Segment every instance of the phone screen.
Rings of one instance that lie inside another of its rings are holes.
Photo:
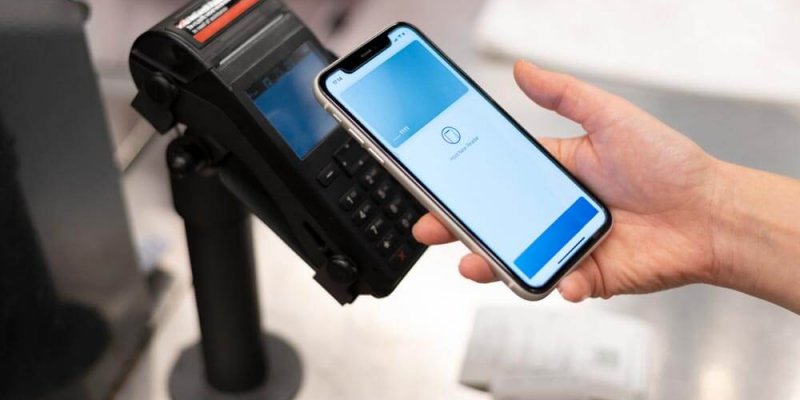
[[[546,287],[584,246],[589,246],[595,234],[607,228],[608,217],[601,205],[538,146],[535,141],[413,28],[401,25],[388,32],[390,45],[354,71],[334,70],[324,76],[323,89],[429,194],[523,284],[535,288]]]

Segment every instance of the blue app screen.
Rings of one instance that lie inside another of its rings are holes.
[[[391,45],[360,68],[351,73],[336,71],[328,76],[325,83],[327,91],[408,171],[497,258],[525,283],[533,287],[543,287],[582,245],[604,225],[606,218],[599,205],[532,143],[525,132],[519,130],[411,28],[400,27],[389,33]]]

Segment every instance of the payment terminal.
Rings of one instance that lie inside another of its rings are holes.
[[[314,76],[334,59],[302,22],[277,0],[196,0],[159,23],[136,39],[130,55],[130,69],[139,92],[132,104],[162,134],[180,125],[185,139],[195,141],[197,150],[221,167],[221,178],[226,187],[286,242],[314,271],[314,278],[343,305],[363,294],[381,297],[390,294],[426,248],[412,239],[410,229],[424,210],[318,105],[311,90]]]

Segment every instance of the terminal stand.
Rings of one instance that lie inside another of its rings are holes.
[[[293,398],[299,389],[302,373],[299,357],[289,344],[279,338],[262,333],[258,296],[255,275],[255,265],[249,211],[225,186],[220,178],[219,166],[225,160],[211,160],[197,140],[184,136],[173,140],[166,152],[175,209],[184,220],[202,341],[183,352],[174,367],[170,377],[169,390],[173,400],[206,399],[260,399],[281,400]]]

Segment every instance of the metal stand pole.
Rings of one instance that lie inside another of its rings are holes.
[[[201,334],[200,352],[190,349],[183,354],[176,365],[170,380],[170,390],[174,399],[215,398],[251,398],[288,399],[293,398],[302,379],[299,358],[287,343],[277,338],[262,334],[255,274],[255,266],[249,214],[242,204],[221,183],[217,170],[212,166],[205,165],[201,152],[191,143],[178,138],[171,143],[167,153],[175,209],[184,219]],[[199,382],[203,365],[208,386]]]

